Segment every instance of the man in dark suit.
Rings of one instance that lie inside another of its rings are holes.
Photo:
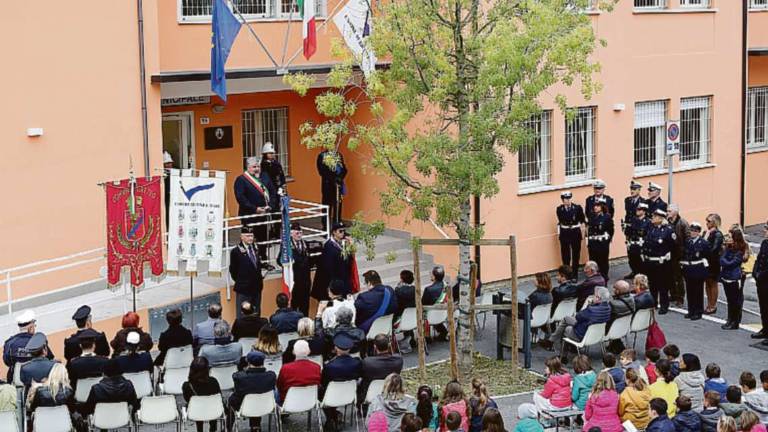
[[[158,348],[160,352],[155,360],[154,364],[158,366],[163,364],[168,349],[193,345],[193,337],[191,331],[182,325],[183,315],[179,308],[166,312],[166,320],[168,324],[168,328],[160,334]]]
[[[227,416],[228,426],[228,430],[230,430],[234,420],[234,413],[241,408],[243,399],[250,394],[261,394],[275,391],[277,377],[274,372],[266,370],[263,366],[265,358],[264,354],[258,351],[251,351],[246,355],[247,367],[243,370],[233,374],[234,390],[229,399],[228,405],[230,409]],[[261,423],[259,418],[252,418],[250,421],[251,430],[255,430]]]
[[[78,330],[69,337],[64,340],[64,355],[67,362],[81,354],[80,343],[80,338],[85,337],[91,337],[95,339],[95,354],[107,357],[110,355],[110,349],[105,333],[96,331],[92,327],[91,307],[84,305],[77,309],[72,318],[76,323]]]
[[[386,315],[393,314],[397,311],[397,299],[393,289],[389,286],[383,285],[379,274],[374,270],[370,270],[362,274],[368,289],[358,295],[355,301],[355,310],[356,308],[355,320],[356,326],[367,333],[374,321],[378,318]]]
[[[347,171],[342,154],[335,151],[324,150],[317,156],[316,166],[321,179],[321,184],[322,204],[329,205],[329,217],[331,225],[337,223],[341,220],[342,206],[342,197],[346,194],[344,181]],[[323,228],[326,228],[324,217],[323,219]]]
[[[80,337],[80,342],[81,354],[77,357],[70,359],[67,365],[68,373],[72,387],[76,389],[78,380],[86,378],[101,377],[104,367],[109,359],[108,357],[99,355],[95,353],[95,338],[88,336]]]
[[[234,187],[235,196],[239,205],[238,216],[252,216],[241,220],[244,227],[253,224],[270,220],[270,213],[278,211],[279,203],[268,175],[261,173],[260,160],[255,157],[249,157],[246,161],[246,171],[235,180]],[[251,227],[258,243],[268,240],[269,225],[260,225]],[[259,245],[259,255],[262,261],[268,261],[266,245]]]
[[[20,373],[20,379],[25,386],[29,387],[33,381],[40,383],[48,377],[51,369],[56,362],[47,358],[48,353],[47,348],[47,339],[43,333],[35,333],[26,345],[25,350],[33,357],[29,361],[22,366]]]
[[[321,382],[321,399],[324,395],[330,382],[340,382],[357,380],[361,377],[362,367],[362,363],[360,359],[349,355],[354,343],[353,339],[344,334],[338,334],[333,340],[336,355],[333,359],[326,363],[322,371]],[[338,413],[336,408],[323,408],[327,419],[325,427],[330,430],[337,430],[336,426],[338,417]]]
[[[595,216],[594,208],[595,202],[599,199],[604,199],[607,209],[606,213],[612,219],[615,213],[614,201],[613,198],[605,193],[606,184],[602,179],[597,179],[593,184],[593,190],[594,194],[587,197],[584,209],[587,223]],[[576,277],[575,273],[573,277]]]
[[[344,296],[351,294],[352,289],[350,280],[351,270],[350,256],[346,256],[343,252],[344,245],[350,242],[346,237],[345,225],[341,222],[333,225],[329,239],[324,244],[317,272],[313,283],[312,292],[312,297],[320,301],[329,299],[328,292],[328,288],[331,282],[335,280],[340,280],[344,284],[345,290],[341,295]]]
[[[86,402],[82,408],[82,414],[87,416],[93,413],[97,403],[108,403],[127,402],[134,412],[140,408],[139,401],[132,383],[122,376],[122,372],[119,364],[116,359],[111,359],[104,365],[104,378],[92,387]]]
[[[358,401],[363,402],[370,384],[373,380],[382,380],[392,373],[401,373],[403,366],[403,358],[399,355],[395,355],[391,354],[390,337],[384,334],[380,334],[375,336],[373,344],[375,356],[368,356],[362,360],[362,366],[361,381],[358,387]]]
[[[244,300],[250,302],[253,306],[257,316],[260,316],[261,296],[263,287],[262,264],[258,254],[255,250],[254,243],[254,236],[251,229],[244,227],[241,231],[241,242],[235,247],[230,252],[229,270],[231,278],[235,282],[234,289],[237,294],[237,303],[241,305]],[[238,313],[238,317],[242,316]]]
[[[301,312],[305,316],[309,316],[309,300],[312,283],[311,276],[311,269],[314,261],[310,256],[310,246],[308,242],[302,239],[303,233],[301,225],[297,223],[291,223],[291,250],[293,261],[293,276],[294,284],[291,293],[291,307]],[[281,257],[283,253],[282,244],[278,256]],[[282,264],[278,258],[278,265]],[[319,245],[319,241],[314,243]]]
[[[428,306],[443,302],[445,295],[445,287],[444,283],[445,271],[442,266],[435,266],[432,270],[431,274],[432,284],[426,287],[422,295],[422,305]]]
[[[251,303],[247,301],[241,303],[240,309],[241,313],[241,317],[235,320],[232,327],[232,336],[234,341],[238,341],[242,338],[257,338],[262,327],[268,324],[268,320],[257,315]]]
[[[303,314],[289,307],[289,300],[287,294],[280,292],[276,297],[276,302],[277,310],[270,318],[270,324],[277,329],[279,333],[288,333],[297,331],[299,319],[303,318]]]

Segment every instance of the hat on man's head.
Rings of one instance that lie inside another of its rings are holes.
[[[270,142],[268,142],[264,144],[262,148],[262,154],[275,153],[275,149],[273,144]]]
[[[647,211],[649,207],[647,203],[643,202],[639,203],[638,202],[637,208],[638,210],[642,210]]]
[[[565,191],[560,194],[561,199],[571,199],[572,197],[573,196],[571,191]]]
[[[253,234],[253,229],[254,228],[243,225],[241,228],[241,234]]]
[[[596,179],[593,184],[593,188],[598,189],[602,189],[606,187],[606,183],[601,179]]]
[[[265,360],[265,356],[262,352],[258,351],[250,351],[246,356],[247,363],[253,366],[262,366]]]
[[[172,157],[170,153],[168,151],[164,151],[163,158],[163,163],[172,163],[174,162]]]
[[[702,231],[702,225],[698,222],[694,221],[689,224],[689,229],[699,231],[699,232]]]
[[[642,184],[633,180],[631,180],[629,188],[633,190],[640,189],[642,188]]]
[[[348,335],[344,333],[338,333],[333,339],[334,346],[342,350],[350,350],[354,345],[354,340]]]
[[[16,322],[19,327],[24,327],[36,321],[36,317],[34,311],[30,309],[23,312],[16,317]]]
[[[649,182],[648,189],[648,191],[659,191],[663,189],[661,186],[653,182]]]
[[[592,205],[597,205],[606,204],[607,202],[607,200],[603,197],[599,197],[594,200],[594,204]]]
[[[294,223],[291,223],[290,229],[294,231],[302,231],[302,229],[301,225],[297,222],[292,222]]]
[[[331,232],[337,231],[338,230],[347,228],[347,226],[342,222],[337,222],[332,225]]]
[[[653,215],[658,216],[665,217],[667,216],[667,212],[659,208],[654,211]]]
[[[129,344],[134,345],[138,345],[140,341],[140,336],[138,332],[132,331],[133,332],[129,332],[126,338],[126,343]]]
[[[47,341],[46,336],[42,333],[37,332],[30,339],[25,347],[25,351],[29,353],[35,353],[39,352],[47,345]]]
[[[83,305],[76,310],[72,317],[73,320],[78,321],[87,319],[90,315],[92,310],[91,307],[87,306],[88,305]]]

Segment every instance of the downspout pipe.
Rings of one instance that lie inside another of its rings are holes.
[[[474,223],[475,229],[479,231],[481,224],[480,208],[481,200],[479,195],[475,195],[473,205],[474,209]],[[477,279],[481,281],[481,248],[479,245],[475,245],[474,250],[474,255],[475,261],[477,268]],[[470,289],[474,291],[474,286]]]
[[[148,130],[147,101],[146,76],[145,57],[144,34],[143,5],[143,0],[137,0],[138,31],[140,78],[142,128],[143,140],[143,155],[144,177],[150,177],[150,156]]]
[[[746,115],[748,80],[748,14],[749,9],[748,0],[742,0],[742,62],[741,91],[741,154],[740,205],[739,222],[741,226],[744,226],[745,220],[746,190]]]

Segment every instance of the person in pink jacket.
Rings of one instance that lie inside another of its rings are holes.
[[[618,395],[615,390],[615,384],[610,374],[606,371],[601,371],[598,376],[593,387],[585,408],[583,431],[585,432],[594,427],[598,427],[603,432],[623,432],[623,426],[618,414],[618,406],[619,400]]]
[[[447,432],[446,418],[449,413],[453,411],[457,412],[461,417],[460,428],[465,432],[469,431],[469,406],[467,397],[465,395],[461,384],[455,381],[451,381],[445,387],[442,399],[438,407],[439,409],[440,432]]]
[[[545,361],[545,374],[548,376],[542,391],[533,395],[533,401],[539,411],[548,411],[564,409],[571,407],[571,385],[572,377],[562,365],[559,356],[553,356]]]

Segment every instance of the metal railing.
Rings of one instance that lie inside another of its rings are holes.
[[[34,294],[14,299],[13,283],[59,272],[99,262],[106,267],[106,247],[101,247],[67,255],[33,262],[5,269],[0,269],[0,285],[5,285],[6,301],[0,304],[0,308],[5,308],[10,317],[13,313],[13,307],[15,303],[45,296],[55,292],[69,289],[75,286],[106,280],[105,276],[99,275],[99,277],[68,286],[60,287],[42,293]],[[310,227],[303,225],[303,230],[308,233],[303,238],[326,240],[329,232],[321,227],[324,219],[325,227],[329,227],[329,214],[327,205],[292,199],[289,214],[292,222],[319,219],[321,228]],[[230,245],[229,231],[242,228],[242,219],[252,218],[257,214],[224,218],[224,252],[230,251],[236,245]],[[281,223],[281,212],[257,215],[267,220],[252,224],[248,226],[273,225]],[[280,237],[256,243],[258,245],[275,245],[281,242]],[[229,264],[228,260],[229,256],[224,253],[223,268],[227,269]],[[227,273],[227,288],[229,288],[229,278]]]

